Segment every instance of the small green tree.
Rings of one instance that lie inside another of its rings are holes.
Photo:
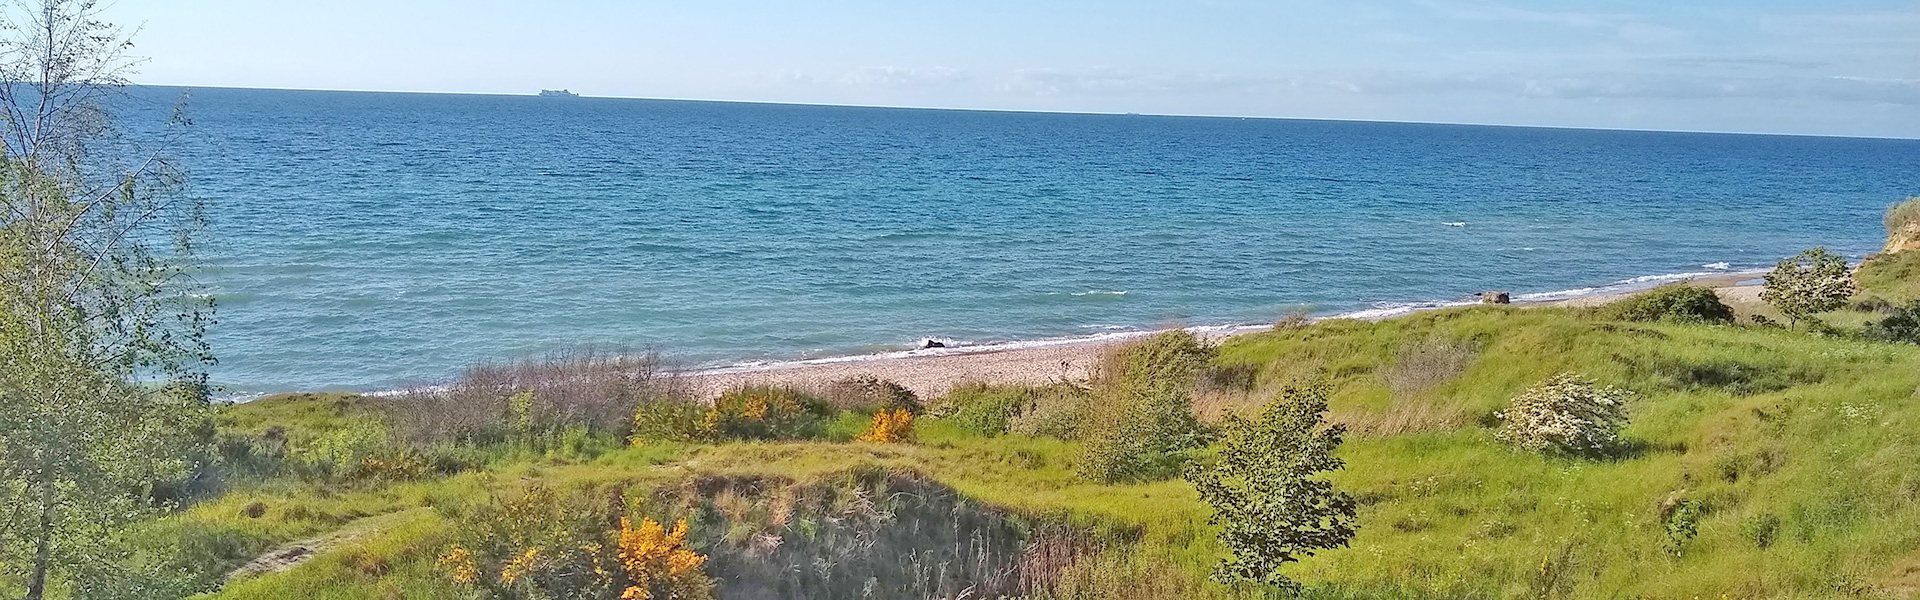
[[[1356,531],[1356,500],[1321,475],[1344,468],[1344,462],[1332,454],[1342,442],[1345,426],[1326,424],[1328,389],[1324,383],[1305,386],[1288,386],[1269,401],[1256,421],[1229,415],[1222,430],[1219,458],[1211,464],[1190,468],[1186,477],[1215,511],[1209,522],[1220,528],[1219,538],[1234,554],[1219,565],[1213,577],[1220,582],[1253,581],[1295,590],[1299,586],[1281,572],[1282,567],[1322,550],[1347,546]]]
[[[163,159],[138,157],[130,168],[116,164],[103,95],[124,83],[126,37],[97,18],[98,9],[92,0],[19,0],[0,4],[0,182],[0,581],[22,585],[26,600],[45,598],[52,584],[71,581],[74,597],[151,588],[128,573],[116,572],[114,547],[130,523],[155,509],[154,484],[182,476],[206,413],[204,365],[211,360],[201,334],[210,320],[211,301],[192,294],[190,234],[202,225],[198,207],[178,193],[178,179]]]
[[[1855,283],[1843,258],[1819,246],[1779,262],[1774,270],[1765,276],[1761,298],[1789,318],[1789,326],[1797,326],[1798,322],[1811,318],[1816,314],[1841,308],[1856,291]]]

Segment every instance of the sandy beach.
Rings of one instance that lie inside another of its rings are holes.
[[[967,382],[1023,384],[1042,384],[1056,381],[1085,382],[1089,369],[1107,349],[1147,335],[1070,341],[1030,347],[940,354],[936,351],[923,355],[907,353],[829,361],[783,363],[696,373],[691,378],[700,395],[713,395],[731,387],[749,383],[766,383],[807,387],[818,386],[850,376],[866,374],[892,380],[925,397],[939,396],[955,385]],[[1727,303],[1735,305],[1758,302],[1759,286],[1741,284],[1758,276],[1751,273],[1731,273],[1682,280],[1693,285],[1712,287]],[[1522,307],[1570,306],[1581,307],[1604,305],[1647,289],[1647,287],[1554,300],[1515,303]],[[1206,334],[1217,339],[1265,330],[1260,327],[1248,327]]]

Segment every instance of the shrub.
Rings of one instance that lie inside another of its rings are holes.
[[[1884,341],[1920,344],[1920,301],[1916,301],[1892,310],[1884,319],[1869,324],[1864,331],[1868,338]]]
[[[516,493],[495,493],[491,501],[460,521],[459,541],[443,553],[436,564],[441,574],[452,583],[469,586],[497,598],[604,598],[672,600],[711,600],[715,583],[703,571],[706,558],[686,547],[688,525],[682,520],[670,532],[657,521],[644,518],[636,528],[628,516],[609,511],[605,500],[584,492],[563,497],[542,486],[532,485]]]
[[[816,436],[831,411],[821,400],[789,387],[757,385],[735,388],[724,393],[711,403],[700,425],[699,436],[707,440],[755,440],[804,439]]]
[[[1103,424],[1085,439],[1077,469],[1078,475],[1089,480],[1104,483],[1159,480],[1177,475],[1188,459],[1189,453],[1203,447],[1208,440],[1209,431],[1192,414],[1190,397],[1185,394],[1165,394],[1136,400],[1136,405],[1125,411],[1121,421]]]
[[[1816,247],[1779,262],[1774,270],[1765,276],[1761,298],[1789,318],[1789,325],[1795,325],[1820,313],[1842,308],[1855,291],[1855,284],[1843,258],[1822,248]]]
[[[1299,586],[1282,573],[1282,567],[1322,550],[1347,546],[1354,534],[1357,502],[1351,495],[1337,490],[1323,475],[1344,468],[1344,461],[1332,455],[1341,443],[1345,427],[1326,424],[1328,390],[1323,383],[1309,386],[1285,388],[1269,402],[1255,421],[1229,414],[1223,426],[1218,460],[1212,464],[1188,470],[1187,478],[1214,512],[1209,522],[1220,528],[1219,539],[1233,554],[1216,568],[1214,578],[1222,582],[1251,581],[1297,590]]]
[[[706,405],[678,399],[663,399],[641,404],[634,409],[631,441],[637,444],[652,440],[715,442],[735,440],[786,440],[815,438],[821,433],[831,413],[829,407],[819,399],[789,387],[750,385],[728,390]]]
[[[1869,296],[1852,302],[1847,308],[1856,312],[1869,313],[1892,314],[1900,308],[1897,304],[1877,296]]]
[[[387,481],[410,481],[425,477],[430,471],[428,463],[418,454],[408,449],[402,449],[378,455],[364,457],[358,465],[349,471],[349,477],[356,479]]]
[[[883,410],[875,412],[871,426],[854,439],[857,441],[879,443],[899,443],[909,441],[912,435],[914,415],[906,410]]]
[[[1216,350],[1189,332],[1175,329],[1123,348],[1109,359],[1110,369],[1094,379],[1099,400],[1093,406],[1097,409],[1087,418],[1082,455],[1077,467],[1081,477],[1105,483],[1164,479],[1178,474],[1189,453],[1205,444],[1209,432],[1192,414],[1192,391],[1198,377],[1205,372]]]
[[[870,375],[855,375],[828,384],[822,391],[823,399],[835,409],[862,412],[880,410],[905,410],[916,415],[923,411],[922,403],[916,394],[895,382]]]
[[[1720,300],[1717,294],[1709,288],[1684,284],[1674,284],[1660,287],[1608,305],[1605,314],[1619,320],[1648,322],[1659,321],[1682,323],[1724,324],[1733,322],[1735,315],[1732,309]]]
[[[708,558],[686,547],[688,525],[684,519],[677,522],[670,532],[653,519],[647,518],[636,529],[628,518],[621,516],[618,540],[618,556],[626,581],[619,598],[623,600],[703,600],[713,598],[714,583],[701,569]]]
[[[1758,548],[1763,549],[1769,548],[1777,539],[1782,520],[1776,515],[1769,513],[1754,516],[1743,520],[1741,527],[1741,534]]]
[[[1034,399],[1034,391],[1031,387],[1011,385],[992,385],[975,382],[959,384],[947,392],[932,414],[963,430],[983,436],[997,436],[1007,433],[1013,419],[1029,409]]]
[[[1157,334],[1137,343],[1124,346],[1108,357],[1107,363],[1096,376],[1094,386],[1116,388],[1124,393],[1146,396],[1160,390],[1188,392],[1198,376],[1206,372],[1218,350],[1190,332],[1176,329]]]
[[[294,469],[303,477],[316,480],[374,478],[398,475],[397,479],[411,479],[416,472],[411,468],[418,457],[409,458],[409,452],[396,446],[383,422],[370,417],[357,419],[340,428],[318,436],[292,450]]]
[[[1685,545],[1698,534],[1698,523],[1706,514],[1706,507],[1696,500],[1682,499],[1668,507],[1663,520],[1663,529],[1666,535],[1664,549],[1670,554],[1677,556],[1683,554]]]
[[[709,407],[696,402],[678,399],[661,399],[639,404],[635,410],[629,441],[636,446],[651,441],[700,441],[705,433],[702,428]]]
[[[1030,405],[1011,420],[1008,425],[1008,431],[1015,434],[1038,437],[1044,436],[1067,440],[1079,439],[1085,428],[1084,424],[1094,412],[1094,397],[1087,389],[1071,385],[1060,384],[1038,389],[1033,391]]]
[[[515,439],[537,445],[546,444],[568,429],[585,428],[592,432],[623,436],[629,433],[637,406],[663,400],[688,400],[686,386],[674,375],[662,369],[657,356],[603,352],[587,349],[530,360],[471,367],[459,380],[443,388],[415,390],[382,403],[399,439],[420,448],[443,442],[484,443]]]
[[[1558,455],[1598,457],[1616,449],[1619,444],[1619,432],[1628,420],[1627,402],[1631,392],[1597,384],[1576,374],[1568,373],[1555,376],[1539,386],[1526,390],[1514,399],[1509,409],[1496,415],[1504,423],[1498,434],[1500,439],[1523,449]]]

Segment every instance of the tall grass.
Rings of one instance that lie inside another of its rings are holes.
[[[505,439],[516,433],[552,436],[574,427],[621,437],[629,433],[635,408],[644,403],[689,399],[691,387],[676,374],[663,368],[657,355],[621,353],[584,349],[533,359],[472,367],[455,382],[444,387],[413,390],[391,398],[382,404],[397,436],[416,446],[455,442],[491,442]]]
[[[1920,196],[1915,196],[1893,205],[1886,212],[1883,218],[1884,224],[1889,235],[1893,236],[1913,225],[1920,224]]]

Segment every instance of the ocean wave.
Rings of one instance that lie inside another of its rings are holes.
[[[1368,320],[1378,320],[1410,314],[1423,311],[1474,305],[1476,301],[1435,301],[1431,302],[1405,302],[1401,303],[1385,302],[1375,303],[1370,308],[1339,313],[1324,318]]]
[[[1128,294],[1129,292],[1124,290],[1114,291],[1109,291],[1092,290],[1080,292],[1070,293],[1070,295],[1075,296],[1119,296]]]
[[[1726,269],[1707,272],[1691,272],[1641,276],[1617,281],[1606,285],[1573,289],[1515,295],[1513,300],[1523,302],[1535,302],[1570,299],[1588,296],[1622,293],[1648,289],[1664,284],[1706,277],[1720,277],[1728,275],[1765,273],[1765,270],[1732,270],[1728,263],[1711,263],[1717,265],[1728,265]]]

